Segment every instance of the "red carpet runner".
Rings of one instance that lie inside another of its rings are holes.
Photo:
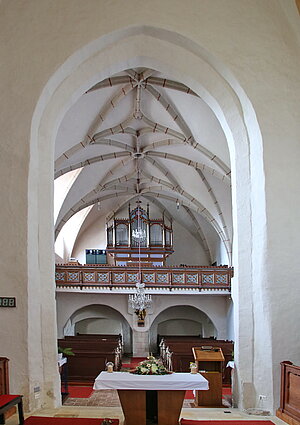
[[[50,417],[45,417],[31,416],[25,420],[25,425],[102,425],[104,419],[86,418],[72,418]],[[241,425],[274,425],[274,423],[270,421],[260,420],[210,420],[206,421],[198,420],[181,419],[180,425]],[[109,419],[108,424],[113,425],[119,425],[119,420],[115,419]]]
[[[102,425],[104,419],[98,418],[100,419],[90,418],[73,418],[51,417],[45,417],[31,416],[25,420],[25,425]],[[115,419],[107,419],[107,423],[110,425],[118,425],[120,420]]]
[[[83,386],[69,385],[68,392],[69,390],[69,397],[72,398],[89,398],[93,392],[92,386]],[[122,364],[123,368],[126,368],[133,369],[142,361],[146,359],[143,357],[134,357],[130,359],[130,363]],[[229,387],[223,387],[222,392],[222,396],[231,396],[231,388]],[[186,391],[185,398],[187,400],[194,400],[194,396],[193,391],[189,390],[191,391]]]
[[[222,397],[224,398],[226,396],[231,396],[231,388],[229,387],[223,387],[222,390]],[[192,390],[187,390],[185,395],[185,399],[192,400],[194,400],[194,394]]]
[[[93,392],[93,390],[92,386],[77,386],[69,385],[68,389],[69,395],[69,397],[74,398],[89,398]]]
[[[180,424],[181,425],[274,425],[274,423],[270,421],[260,420],[209,420],[203,421],[205,420],[199,420],[181,419]]]
[[[136,367],[140,362],[146,359],[145,357],[133,357],[130,359],[130,363],[122,364],[123,369],[124,368],[128,368],[132,369]]]

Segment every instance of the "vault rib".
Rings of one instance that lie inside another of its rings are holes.
[[[65,161],[65,160],[70,158],[77,152],[83,149],[90,144],[93,143],[94,136],[93,135],[97,129],[105,119],[110,110],[117,105],[117,103],[131,91],[137,84],[127,84],[120,89],[117,93],[115,93],[99,112],[98,112],[91,125],[84,139],[63,153],[55,162],[55,170],[59,168]]]
[[[93,91],[108,87],[112,87],[117,85],[129,83],[133,85],[134,81],[130,76],[126,75],[124,76],[117,76],[108,78],[103,80],[104,81],[99,82],[86,91],[86,95],[87,94]]]
[[[201,170],[198,169],[196,170],[205,186],[217,210],[223,229],[223,231],[228,241],[230,241],[230,237],[229,237],[227,225],[226,225],[222,210],[220,205],[217,199],[211,186],[204,175]],[[231,241],[230,243],[230,251],[231,249]]]
[[[151,157],[157,157],[170,160],[179,162],[200,171],[206,171],[218,178],[220,180],[226,183],[230,184],[230,176],[226,174],[222,174],[217,171],[213,168],[209,167],[204,164],[196,162],[181,156],[165,152],[147,151],[145,154],[145,159]]]
[[[76,169],[86,167],[84,166],[89,166],[98,162],[122,157],[126,157],[131,156],[131,153],[127,151],[123,151],[121,152],[117,152],[101,155],[87,159],[87,160],[71,165],[60,170],[55,173],[55,178],[59,177],[68,172]]]
[[[118,193],[110,194],[100,197],[98,197],[86,203],[82,204],[80,201],[76,203],[76,209],[74,205],[72,212],[70,209],[66,215],[61,219],[57,226],[55,230],[55,239],[56,239],[59,233],[66,222],[75,214],[88,206],[96,204],[98,202],[102,202],[108,199],[114,198],[115,197],[128,195],[128,193],[134,194],[135,196],[135,192],[130,191],[128,190],[129,191]]]
[[[165,79],[158,77],[150,77],[146,79],[145,83],[148,85],[148,84],[160,86],[166,88],[172,89],[189,94],[194,96],[199,97],[196,93],[191,90],[190,88],[183,84],[169,79]]]
[[[228,244],[229,241],[226,238],[223,232],[218,223],[205,207],[201,208],[202,207],[197,207],[192,203],[188,203],[184,200],[183,199],[182,204],[195,211],[205,218],[205,220],[209,222],[213,227],[219,236],[223,243],[228,256],[228,258],[231,265],[232,257],[232,253],[230,247]],[[166,199],[171,201],[176,202],[176,198],[172,196],[166,195],[162,193],[153,192],[152,190],[156,190],[152,188],[149,193],[158,198]],[[142,191],[142,195],[144,195],[148,193],[149,188],[146,189]]]

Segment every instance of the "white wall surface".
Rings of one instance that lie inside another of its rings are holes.
[[[167,308],[158,314],[153,321],[149,332],[150,350],[151,351],[155,352],[157,348],[157,335],[195,335],[205,337],[217,337],[220,339],[226,339],[218,336],[218,329],[215,327],[211,317],[219,313],[221,317],[224,312],[221,304],[225,300],[218,297],[215,301],[210,299],[206,300],[210,303],[211,309],[207,314],[201,311],[200,307],[196,308],[193,306],[179,304],[175,306]],[[177,297],[178,303],[181,299]]]
[[[227,299],[227,339],[230,340],[235,341],[234,324],[234,307],[233,303],[231,299]]]
[[[186,319],[197,322],[199,327],[198,335],[202,333],[204,337],[215,336],[220,339],[227,339],[227,301],[225,296],[193,295],[153,295],[153,307],[147,314],[144,328],[137,328],[136,316],[128,307],[128,294],[96,294],[74,293],[57,293],[57,311],[58,337],[63,337],[65,326],[69,328],[70,322],[75,325],[84,320],[88,320],[98,318],[117,321],[122,325],[122,333],[126,352],[132,352],[130,327],[135,333],[142,332],[144,333],[149,331],[149,341],[147,340],[147,345],[150,341],[150,351],[156,351],[157,328],[158,324],[169,320]],[[149,352],[149,347],[147,346],[145,351]]]
[[[161,335],[193,335],[197,336],[202,335],[202,323],[196,321],[185,319],[170,319],[159,323],[157,329],[157,333]]]
[[[177,0],[143,2],[135,0],[107,2],[92,0],[85,2],[74,0],[43,2],[17,0],[13,2],[0,2],[1,56],[5,58],[1,67],[0,87],[2,108],[0,118],[2,153],[0,159],[2,202],[0,214],[4,244],[1,254],[1,293],[17,296],[17,309],[1,310],[3,355],[10,358],[11,391],[24,394],[27,408],[52,407],[60,404],[60,391],[56,360],[56,326],[55,315],[53,231],[53,146],[59,123],[70,106],[83,91],[111,71],[115,72],[130,66],[151,66],[172,71],[174,76],[187,83],[205,99],[218,117],[229,143],[233,172],[234,265],[236,269],[236,283],[234,287],[236,356],[239,403],[242,408],[258,405],[258,394],[267,394],[267,406],[273,413],[279,404],[279,362],[288,359],[300,365],[300,340],[294,338],[298,333],[300,288],[296,277],[300,274],[299,251],[299,194],[300,118],[299,96],[300,86],[299,26],[291,26],[286,16],[299,16],[293,0],[280,1],[192,0],[188,3]],[[41,399],[35,399],[33,388],[41,386]],[[59,306],[58,319],[63,319]]]
[[[91,318],[78,321],[75,325],[75,334],[79,333],[82,334],[122,334],[122,326],[120,321],[112,319],[98,318]]]
[[[85,264],[86,260],[85,249],[106,249],[107,244],[106,237],[106,228],[105,217],[98,214],[98,218],[82,231],[81,231],[73,249],[72,254],[81,264]]]
[[[175,221],[173,224],[173,241],[174,253],[167,258],[166,265],[178,265],[182,264],[191,265],[209,265],[205,254],[199,242],[185,228]]]
[[[173,222],[174,253],[169,256],[166,262],[166,265],[177,265],[181,264],[194,265],[209,265],[205,254],[202,247],[193,235],[177,222]],[[85,226],[80,233],[73,250],[72,256],[78,259],[81,264],[85,264],[85,249],[106,249],[106,229],[105,216],[104,216],[97,212],[97,208],[95,208],[95,219],[91,222],[89,226]],[[150,217],[157,218],[161,218],[161,213],[156,207],[150,208]],[[126,205],[118,214],[119,217],[128,217],[128,208]],[[216,237],[216,245],[221,241]],[[215,250],[218,250],[217,245]]]

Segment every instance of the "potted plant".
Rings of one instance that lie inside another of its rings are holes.
[[[66,357],[70,356],[74,356],[75,355],[73,351],[72,352],[72,348],[66,348],[58,347],[58,353],[61,354],[63,355],[61,356],[66,356]]]

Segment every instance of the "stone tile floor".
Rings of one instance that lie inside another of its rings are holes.
[[[94,391],[90,397],[86,399],[82,398],[70,398],[66,400],[63,406],[55,409],[45,409],[37,410],[28,414],[25,413],[25,417],[32,415],[54,417],[81,417],[92,418],[107,417],[119,419],[120,425],[124,425],[124,418],[116,390],[107,390],[103,391]],[[276,425],[286,425],[286,423],[274,416],[258,416],[250,415],[236,408],[231,408],[231,399],[225,396],[225,404],[223,408],[196,408],[192,406],[191,400],[185,400],[183,406],[181,413],[182,418],[198,420],[237,420],[241,419],[246,420],[270,420]],[[16,414],[6,420],[6,425],[18,425],[18,415]]]
[[[106,390],[104,391],[94,391],[88,399],[80,398],[70,398],[66,400],[63,406],[55,409],[45,409],[37,410],[28,414],[25,413],[25,417],[32,415],[54,417],[83,417],[90,418],[109,417],[119,419],[120,425],[124,425],[124,418],[116,390]],[[276,425],[285,425],[287,424],[275,416],[260,416],[250,415],[236,408],[231,408],[231,397],[223,399],[224,408],[196,408],[192,406],[191,400],[185,400],[183,406],[181,413],[182,418],[198,420],[237,420],[241,419],[246,420],[270,420]],[[7,425],[19,425],[17,413],[5,421]]]
[[[64,406],[83,406],[116,407],[120,407],[120,404],[117,392],[116,390],[103,390],[99,391],[94,391],[89,398],[69,398],[64,401]]]
[[[64,406],[83,406],[116,407],[120,407],[119,397],[116,390],[101,390],[99,391],[94,391],[89,398],[69,398],[64,401]],[[231,407],[231,396],[224,396],[223,401],[224,408]],[[185,408],[189,408],[194,407],[192,401],[185,399],[183,406]]]
[[[220,408],[183,408],[181,414],[181,418],[203,420],[224,420],[222,421],[231,420],[270,420],[276,425],[286,425],[286,423],[274,416],[259,416],[249,415],[237,409],[233,408],[228,409]],[[31,413],[31,415],[41,416],[72,417],[82,417],[91,418],[108,417],[120,419],[120,425],[124,425],[124,418],[120,407],[104,407],[82,406],[63,406],[56,409],[42,409]],[[18,415],[16,414],[6,421],[6,425],[18,425]],[[28,414],[24,416],[28,418]]]

